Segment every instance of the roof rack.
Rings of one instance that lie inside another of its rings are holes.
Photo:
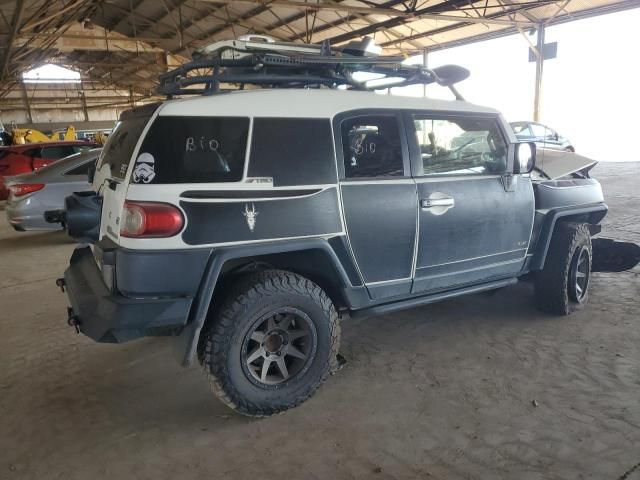
[[[326,42],[321,45],[307,45],[267,41],[237,40],[218,42],[199,51],[200,57],[160,76],[157,92],[170,98],[176,95],[208,95],[230,90],[243,89],[248,85],[266,88],[343,88],[368,91],[419,84],[436,84],[449,88],[458,100],[464,100],[454,85],[470,76],[467,69],[454,65],[447,65],[432,69],[417,65],[403,64],[404,57],[371,55],[371,44],[365,40],[353,42],[340,49],[332,49]],[[375,73],[375,78],[356,80],[357,72]],[[237,85],[232,89],[223,89],[221,85]]]

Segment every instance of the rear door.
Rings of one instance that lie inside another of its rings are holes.
[[[523,267],[531,231],[534,211],[534,197],[530,178],[511,175],[512,166],[509,161],[509,139],[498,118],[489,116],[429,114],[420,112],[406,115],[405,122],[408,126],[413,169],[418,191],[418,244],[413,292],[434,292],[516,275]]]
[[[413,259],[416,239],[416,186],[410,175],[407,144],[401,115],[387,111],[366,111],[346,114],[336,118],[333,131],[336,136],[338,164],[341,171],[340,185],[342,202],[349,242],[361,274],[371,297],[377,299],[407,294],[411,291]]]

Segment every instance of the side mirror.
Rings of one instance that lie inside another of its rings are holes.
[[[96,171],[96,164],[94,163],[89,167],[88,172],[88,182],[89,184],[93,184],[94,179]]]
[[[524,142],[516,144],[515,152],[514,173],[522,174],[531,172],[535,168],[536,154],[536,145],[532,142]]]

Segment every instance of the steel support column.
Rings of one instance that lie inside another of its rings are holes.
[[[543,76],[544,58],[545,28],[544,24],[539,24],[537,28],[536,61],[535,93],[534,100],[533,118],[536,122],[540,121],[541,115],[541,106],[542,90]]]
[[[88,122],[89,120],[88,108],[87,105],[86,96],[83,83],[81,81],[81,88],[80,95],[84,116],[84,120]]]
[[[28,92],[25,84],[24,81],[20,81],[21,88],[26,109],[28,116],[29,123],[33,124],[34,122],[31,106],[30,104]]]
[[[428,52],[425,48],[425,50],[423,50],[422,61],[422,65],[423,67],[428,68]],[[423,97],[427,97],[427,85],[423,83]]]

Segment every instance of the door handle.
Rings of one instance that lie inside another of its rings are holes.
[[[428,198],[424,198],[420,200],[420,206],[423,211],[428,211],[435,215],[442,215],[455,206],[455,199],[441,192],[433,192]]]
[[[453,198],[429,199],[421,199],[421,207],[424,209],[429,209],[435,207],[452,207],[456,204]]]

